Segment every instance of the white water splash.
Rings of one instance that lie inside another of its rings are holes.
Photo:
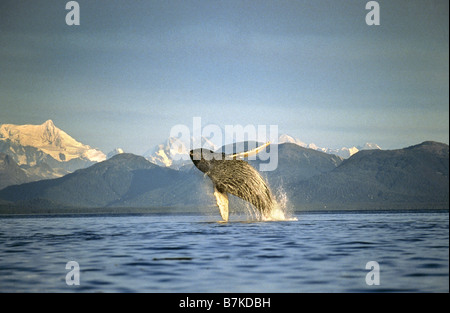
[[[272,209],[267,216],[263,216],[263,220],[272,221],[297,221],[298,219],[294,217],[292,212],[289,207],[289,201],[287,195],[281,185],[277,190],[275,197],[276,201]]]
[[[281,186],[277,190],[275,197],[275,202],[272,207],[270,211],[266,213],[261,212],[248,202],[246,204],[245,209],[247,217],[252,220],[267,221],[297,221],[298,219],[294,217],[289,207],[287,194]]]

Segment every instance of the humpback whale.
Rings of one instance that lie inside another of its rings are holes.
[[[250,151],[234,154],[216,153],[207,149],[196,149],[190,151],[190,157],[195,166],[202,172],[206,174],[212,181],[214,188],[214,195],[222,217],[224,221],[228,221],[228,194],[236,196],[250,203],[264,216],[270,212],[275,204],[275,199],[265,181],[261,176],[258,171],[245,161],[240,159],[259,153],[271,143],[267,143]]]

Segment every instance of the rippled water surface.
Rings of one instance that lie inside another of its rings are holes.
[[[0,217],[0,292],[299,292],[343,292],[406,291],[449,292],[449,212],[405,213],[347,213],[297,214],[298,221],[264,222],[233,221],[229,223],[217,223],[218,217],[199,215],[132,215],[124,216],[102,215],[90,216]],[[380,285],[366,285],[366,276],[371,270],[364,267],[368,261],[377,261],[380,267]],[[65,267],[68,261],[76,261],[80,268],[80,285],[66,285],[66,275],[71,271]]]

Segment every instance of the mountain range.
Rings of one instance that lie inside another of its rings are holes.
[[[142,156],[125,153],[119,147],[106,155],[99,150],[79,142],[55,126],[49,119],[41,125],[18,125],[6,124],[0,125],[0,206],[12,208],[32,208],[38,210],[52,208],[137,208],[162,207],[189,211],[194,208],[214,206],[211,181],[194,167],[188,156],[188,146],[172,138],[148,151]],[[403,149],[381,150],[378,145],[367,143],[363,146],[338,149],[343,153],[332,153],[333,149],[320,148],[312,144],[308,145],[288,135],[281,135],[278,139],[278,144],[272,144],[266,149],[278,149],[278,165],[275,171],[262,172],[275,194],[283,193],[295,209],[353,208],[432,207],[449,207],[449,147],[445,144],[429,141]],[[218,148],[208,138],[203,137],[194,142],[211,150],[240,152],[262,143],[242,142]],[[258,168],[262,161],[258,158],[247,162]],[[349,157],[341,156],[345,151]]]
[[[300,140],[286,134],[282,134],[284,135],[279,136],[278,141],[279,144],[284,143],[293,143],[302,147],[303,147],[323,152],[329,154],[333,154],[339,156],[343,158],[348,158],[354,154],[362,150],[372,150],[376,149],[381,150],[381,147],[374,143],[367,142],[362,146],[344,147],[336,149],[319,147],[313,143],[307,144]]]
[[[143,156],[151,162],[157,165],[177,169],[181,169],[192,166],[188,155],[189,153],[189,143],[183,142],[178,139],[170,136],[165,142],[158,145],[144,153]],[[359,151],[364,150],[381,149],[377,144],[371,143],[366,143],[362,146],[348,148],[344,147],[337,149],[319,147],[313,143],[307,144],[298,139],[286,134],[284,134],[279,136],[277,144],[291,143],[301,147],[310,149],[338,156],[342,158],[348,158]],[[220,148],[204,136],[200,138],[190,138],[193,147],[197,145],[214,151]],[[234,147],[235,152],[240,152],[244,149],[237,149]],[[258,143],[259,145],[264,143]]]
[[[361,205],[363,207],[388,208],[398,204],[404,208],[410,206],[432,207],[439,204],[448,209],[449,201],[449,145],[428,141],[420,144],[402,149],[392,150],[373,150],[361,151],[341,163],[335,170],[315,176],[313,179],[305,180],[298,179],[291,184],[292,202],[305,205],[311,203],[335,206]]]
[[[0,187],[4,187],[15,182],[27,182],[61,177],[78,169],[85,168],[124,152],[121,148],[117,148],[105,155],[102,151],[79,142],[62,130],[55,126],[52,120],[48,120],[40,125],[26,125],[0,124],[0,152],[9,156],[22,170],[18,177],[13,177],[12,171],[0,170],[3,178]],[[143,155],[149,161],[157,165],[179,170],[186,170],[192,166],[188,154],[191,144],[214,150],[219,148],[207,137],[195,138],[190,138],[191,143],[185,143],[173,137],[169,137],[166,141],[146,151]],[[347,158],[358,151],[364,149],[380,149],[379,145],[366,143],[363,147],[358,147],[334,149],[318,147],[314,144],[306,144],[300,140],[285,134],[278,137],[278,143],[293,143],[299,146]]]
[[[281,189],[290,204],[295,210],[320,209],[381,209],[404,208],[449,208],[449,145],[435,142],[425,142],[418,145],[396,150],[373,150],[361,151],[347,159],[288,143],[278,145],[279,164],[276,170],[262,173],[276,195]],[[141,208],[147,210],[154,208],[161,208],[191,211],[199,208],[215,206],[211,181],[194,167],[184,171],[158,166],[148,161],[144,157],[126,153],[121,153],[111,158],[59,178],[10,186],[0,191],[0,202],[5,206],[20,208],[46,209],[51,208]],[[262,161],[258,159],[250,162],[255,166]]]

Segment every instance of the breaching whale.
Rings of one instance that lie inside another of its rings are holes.
[[[222,217],[224,221],[228,221],[229,214],[228,211],[228,194],[236,196],[250,203],[256,207],[263,216],[267,215],[272,209],[275,203],[275,199],[265,181],[261,176],[258,171],[245,161],[240,159],[259,153],[271,143],[267,143],[250,151],[234,154],[216,153],[207,149],[196,149],[190,151],[190,157],[195,166],[212,180],[214,188],[214,194]]]

